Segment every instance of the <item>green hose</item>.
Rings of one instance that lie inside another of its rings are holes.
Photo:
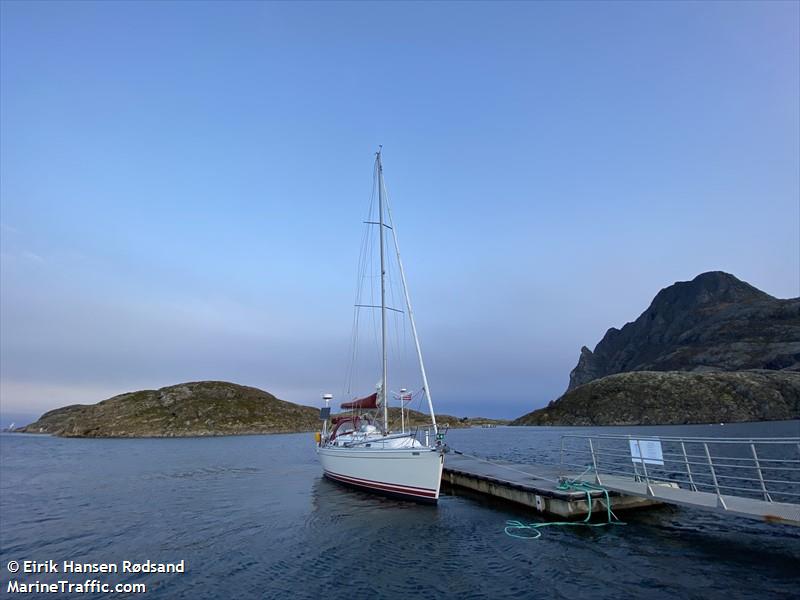
[[[584,491],[587,496],[588,513],[583,521],[565,522],[524,523],[514,520],[507,521],[504,531],[508,536],[521,539],[538,539],[542,535],[539,529],[551,526],[575,526],[602,527],[610,525],[624,525],[611,510],[611,504],[608,490],[601,486],[581,481],[583,474],[576,479],[562,479],[556,488],[562,491]],[[592,511],[592,501],[591,494],[594,490],[604,492],[607,515],[607,522],[597,523],[591,523]]]

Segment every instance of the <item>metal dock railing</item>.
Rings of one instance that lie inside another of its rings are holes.
[[[713,438],[618,435],[593,435],[565,434],[561,436],[560,469],[564,477],[578,469],[585,471],[583,477],[611,490],[630,495],[642,496],[665,502],[714,510],[733,515],[800,525],[800,437],[784,438]]]

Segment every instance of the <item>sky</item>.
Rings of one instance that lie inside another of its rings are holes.
[[[27,418],[66,404],[96,402],[119,393],[212,378],[256,386],[292,402],[317,406],[323,392],[340,390],[346,367],[363,217],[370,201],[374,153],[382,143],[384,168],[437,412],[515,418],[563,394],[583,344],[593,349],[608,328],[636,319],[660,289],[710,270],[724,270],[779,298],[800,296],[800,5],[796,2],[514,3],[2,2],[0,12],[0,413],[5,420]]]

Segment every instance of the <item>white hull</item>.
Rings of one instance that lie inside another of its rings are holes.
[[[322,446],[316,449],[326,476],[339,482],[368,490],[419,501],[436,502],[439,496],[443,463],[443,456],[438,450],[429,448],[387,449],[377,449]]]

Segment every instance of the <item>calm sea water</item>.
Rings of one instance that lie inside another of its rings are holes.
[[[7,434],[0,436],[0,593],[7,597],[8,560],[75,560],[96,562],[187,561],[185,574],[91,575],[106,582],[146,582],[146,598],[399,598],[403,597],[516,598],[796,598],[800,589],[800,528],[733,519],[691,509],[665,507],[624,514],[627,525],[602,528],[547,528],[539,541],[512,539],[503,533],[506,519],[535,520],[532,515],[508,505],[499,506],[462,495],[443,494],[437,507],[395,501],[343,488],[321,478],[311,434],[188,439],[96,440]],[[516,460],[557,461],[559,435],[569,428],[501,428],[450,431],[447,438],[452,447],[483,456]],[[644,432],[663,435],[800,436],[800,421],[779,423],[680,427],[602,428],[606,432]],[[23,575],[19,581],[85,580],[86,575]]]

